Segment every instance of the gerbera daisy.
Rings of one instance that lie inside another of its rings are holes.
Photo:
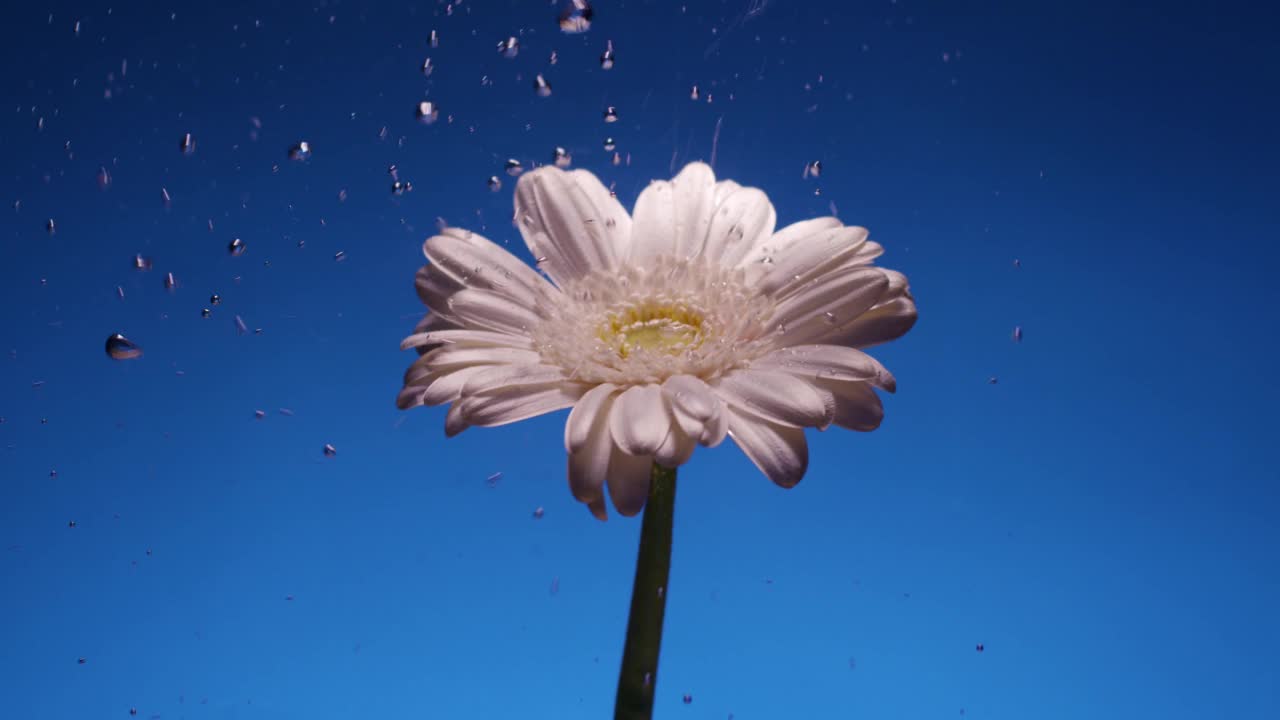
[[[640,195],[631,216],[591,172],[544,167],[522,175],[515,192],[515,222],[537,262],[537,271],[489,240],[463,229],[446,229],[424,243],[428,264],[416,274],[417,293],[431,311],[402,345],[422,354],[406,373],[398,407],[449,404],[445,431],[451,437],[471,425],[497,426],[569,407],[565,439],[570,491],[600,519],[605,519],[605,488],[620,514],[636,515],[645,505],[653,465],[671,469],[687,461],[697,445],[716,447],[727,435],[774,483],[791,488],[803,477],[809,459],[803,428],[837,426],[866,432],[879,426],[884,413],[876,389],[894,392],[893,375],[861,349],[903,336],[918,316],[904,274],[871,265],[883,250],[863,229],[826,217],[797,222],[775,232],[775,211],[763,191],[716,179],[709,166],[693,162],[670,181],[654,181]]]

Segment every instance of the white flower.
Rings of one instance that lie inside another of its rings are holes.
[[[445,432],[451,437],[471,425],[496,426],[571,407],[565,430],[569,484],[574,496],[604,520],[604,485],[622,515],[638,514],[646,501],[652,462],[673,468],[687,461],[698,443],[712,448],[728,435],[769,478],[784,488],[797,484],[809,461],[803,428],[837,426],[868,432],[879,426],[884,412],[874,388],[893,392],[895,379],[874,359],[858,349],[895,339],[911,328],[918,315],[904,275],[871,265],[883,249],[862,229],[828,217],[797,222],[774,233],[776,213],[763,191],[716,179],[707,164],[687,165],[673,181],[655,181],[641,193],[632,218],[592,173],[546,167],[524,174],[516,187],[516,223],[545,277],[484,237],[449,228],[426,241],[423,251],[430,263],[417,273],[417,291],[431,312],[402,344],[422,354],[406,373],[399,408],[450,403]]]

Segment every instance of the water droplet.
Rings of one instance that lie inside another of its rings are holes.
[[[346,255],[344,251],[337,251],[334,256],[334,260],[337,262],[342,262],[346,260]]]
[[[615,123],[618,119],[618,114],[616,108],[612,106],[608,106],[603,113],[604,122],[609,123]]]
[[[1021,268],[1021,264],[1020,259],[1015,258],[1013,261],[1013,265],[1015,269],[1019,269]]]
[[[166,188],[162,187],[162,201],[164,206],[168,208],[171,204],[171,197]]]
[[[255,419],[260,420],[265,418],[265,411],[259,410],[255,410],[254,415]]]
[[[395,195],[402,195],[412,190],[412,184],[407,181],[395,180],[391,185],[391,192]]]
[[[202,318],[207,319],[211,316],[211,312],[208,308],[204,308],[201,312]]]
[[[510,59],[516,57],[519,51],[519,42],[517,38],[513,36],[501,41],[497,45],[497,51],[504,57]]]
[[[51,235],[56,234],[56,224],[54,219],[51,218],[47,220],[45,228],[47,233]]]
[[[124,301],[125,297],[125,292],[122,286],[118,285],[117,284],[116,291],[119,299]]]
[[[434,103],[427,101],[423,101],[418,103],[416,110],[416,116],[419,122],[429,125],[434,123],[438,118],[438,108]]]
[[[228,253],[233,256],[240,256],[246,251],[247,247],[243,241],[239,238],[234,238],[228,245]]]
[[[106,190],[110,188],[112,181],[112,177],[106,166],[100,166],[97,181],[98,185],[101,190]]]
[[[514,177],[520,175],[524,170],[522,165],[517,159],[508,159],[504,165],[504,169],[507,174]]]
[[[610,152],[614,151],[616,147],[616,143],[613,137],[606,137],[603,143],[603,147],[605,151]]]
[[[983,643],[978,643],[976,646],[976,651],[980,653],[984,652],[985,647]]]
[[[105,344],[105,350],[109,357],[114,360],[122,360],[135,359],[141,357],[143,353],[141,348],[121,334],[117,333],[108,337]]]
[[[141,271],[148,271],[152,269],[153,263],[151,258],[143,256],[140,254],[135,254],[133,261],[134,268]]]
[[[824,312],[824,319],[826,323],[830,325],[834,325],[837,321],[837,317],[834,312],[827,311],[829,312]]]
[[[550,590],[550,594],[554,596],[558,594],[560,582],[558,576],[554,576],[551,583]]]
[[[814,160],[806,165],[804,173],[804,178],[813,177],[820,177],[822,170],[822,163],[818,160]]]
[[[434,65],[430,58],[425,58],[421,67],[421,71],[424,77],[430,77],[434,70]]]
[[[86,664],[87,660],[85,657],[79,657],[77,661],[79,663],[78,664],[82,665]]]
[[[496,175],[490,177],[487,182],[488,188],[493,192],[497,192],[501,190],[502,186],[502,180]]]
[[[1014,342],[1019,343],[1023,340],[1023,331],[1021,326],[1016,326],[1013,331],[1012,338]]]
[[[496,487],[499,482],[503,476],[503,472],[496,472],[487,478],[486,481],[490,488]]]
[[[545,512],[543,507],[539,506],[533,512],[533,519],[541,519],[544,515]]]
[[[431,30],[429,36],[428,43],[431,48],[437,48],[439,45],[439,38],[437,30]]]
[[[292,146],[287,153],[290,160],[299,161],[305,161],[311,158],[312,153],[312,149],[307,141],[300,141]]]
[[[573,34],[585,32],[589,29],[595,12],[587,0],[562,0],[559,13],[559,26],[562,31],[568,34]]]
[[[691,694],[684,694],[682,699],[684,704],[688,705],[691,704],[693,699]]]
[[[172,290],[176,289],[177,285],[176,279],[173,273],[169,271],[166,275],[164,279],[164,286],[166,290]]]
[[[323,452],[324,456],[328,457],[332,457],[336,456],[336,448],[331,444],[325,444],[323,447]]]
[[[180,152],[185,155],[190,155],[194,153],[195,149],[195,143],[192,137],[191,133],[185,133],[180,141]]]
[[[611,41],[607,41],[607,45],[605,50],[600,57],[600,64],[603,70],[607,70],[612,69],[615,63],[614,50]]]
[[[211,294],[209,302],[213,305],[218,305],[221,301],[220,296],[216,294]]]
[[[71,528],[75,528],[77,525],[76,520],[72,520],[68,522],[68,527]]]
[[[692,87],[690,98],[695,101],[699,100],[699,88],[695,83]]]
[[[556,147],[553,152],[553,162],[556,166],[561,168],[568,167],[572,162],[572,156],[564,147]]]
[[[542,74],[537,74],[533,85],[535,92],[539,97],[549,97],[552,93],[552,88],[548,81],[546,81]]]
[[[247,325],[239,315],[234,315],[234,325],[237,331],[237,334],[242,335],[247,333],[248,331]]]

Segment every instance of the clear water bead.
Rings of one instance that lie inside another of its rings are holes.
[[[496,175],[490,177],[487,182],[488,188],[493,192],[497,192],[501,190],[502,186],[502,180]]]
[[[616,147],[616,141],[611,137],[606,137],[603,143],[603,147],[605,151],[610,152],[614,151]]]
[[[143,353],[141,348],[121,334],[117,333],[108,337],[105,344],[105,350],[108,356],[114,360],[122,360],[135,359],[141,357]]]
[[[616,108],[612,106],[610,106],[605,109],[603,116],[604,122],[609,123],[617,122],[618,118],[618,114]]]
[[[568,167],[572,162],[572,156],[564,147],[555,147],[552,158],[555,166],[562,168]]]
[[[243,254],[247,248],[244,242],[239,238],[234,238],[228,245],[228,253],[233,256],[239,256]]]
[[[589,29],[595,12],[587,0],[561,0],[558,22],[563,33],[574,34],[585,32]]]
[[[508,159],[504,164],[504,169],[507,174],[512,177],[519,176],[524,170],[522,165],[517,159]]]

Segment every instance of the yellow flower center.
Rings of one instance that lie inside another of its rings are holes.
[[[703,338],[703,320],[701,316],[687,307],[679,304],[645,303],[641,305],[627,308],[622,312],[608,314],[598,336],[606,345],[612,348],[619,358],[625,359],[639,351],[675,356],[699,345]]]

